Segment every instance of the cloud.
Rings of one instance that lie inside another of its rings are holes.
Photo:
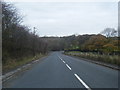
[[[6,0],[4,1],[13,2],[118,2],[120,0]]]
[[[117,28],[117,18],[118,20],[117,13],[117,2],[80,2],[76,3],[64,2],[57,3],[53,2],[42,3],[42,2],[37,3],[39,2],[30,3],[32,2],[27,3],[23,2],[15,3],[15,5],[24,16],[25,16],[23,25],[24,24],[34,27],[38,28],[39,35],[43,35],[41,36],[48,35],[56,35],[60,36],[72,34],[77,33],[82,34],[97,33],[101,32],[104,28],[109,27]]]

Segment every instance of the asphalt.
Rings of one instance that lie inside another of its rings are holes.
[[[92,63],[73,57],[62,54],[62,52],[53,52],[47,57],[43,60],[34,65],[32,68],[26,71],[22,72],[18,74],[12,78],[3,83],[3,88],[86,88],[89,90],[92,88],[118,88],[118,70],[116,70],[106,67]]]

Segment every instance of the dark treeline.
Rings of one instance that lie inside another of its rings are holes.
[[[27,26],[21,25],[22,19],[17,12],[17,9],[11,4],[7,4],[9,3],[2,2],[2,59],[4,64],[8,59],[9,61],[9,58],[17,59],[17,60],[22,58],[25,57],[32,55],[34,56],[39,53],[43,53],[43,54],[47,52],[47,43],[40,38],[39,36],[35,35],[35,30],[32,34]]]
[[[88,35],[77,35],[79,36],[74,35],[63,37],[41,37],[37,36],[35,31],[33,32],[29,32],[32,30],[26,26],[22,25],[21,26],[22,19],[19,15],[16,8],[12,4],[8,4],[4,2],[2,2],[2,57],[3,63],[6,63],[7,60],[11,60],[8,58],[12,58],[17,60],[21,60],[21,58],[29,56],[34,56],[37,54],[44,54],[48,52],[49,51],[56,51],[60,50],[71,51],[75,51],[90,52],[94,52],[102,54],[118,54],[120,50],[119,51],[118,45],[120,41],[118,37],[114,35],[118,32],[116,30],[108,28],[103,31],[102,34],[106,34],[108,36],[104,36],[100,34],[94,35],[96,34]]]

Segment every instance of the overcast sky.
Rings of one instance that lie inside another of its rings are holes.
[[[118,10],[117,2],[17,2],[15,3],[14,3],[20,13],[24,16],[23,23],[25,25],[27,25],[32,28],[32,27],[36,27],[38,35],[43,36],[63,36],[75,34],[96,34],[108,27],[113,28],[117,28],[118,22]]]

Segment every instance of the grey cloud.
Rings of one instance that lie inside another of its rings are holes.
[[[117,3],[112,2],[98,3],[93,2],[87,3],[83,2],[79,3],[55,3],[49,2],[51,3],[46,2],[48,3],[18,3],[14,4],[20,9],[21,13],[25,14],[26,16],[24,20],[24,24],[26,24],[34,27],[34,26],[38,28],[39,31],[38,31],[40,35],[44,36],[45,35],[58,35],[62,36],[63,35],[67,35],[77,33],[81,34],[90,33],[98,33],[103,30],[107,27],[111,27],[116,28],[117,26]]]

